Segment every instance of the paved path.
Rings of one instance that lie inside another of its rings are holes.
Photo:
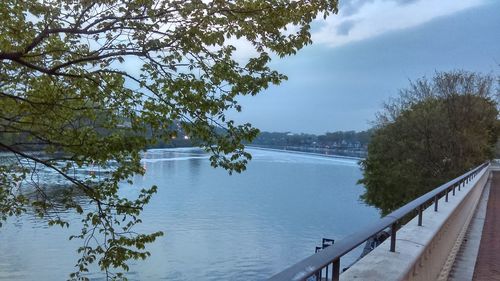
[[[476,262],[478,255],[484,222],[486,217],[486,213],[491,183],[491,176],[490,176],[484,188],[483,193],[468,228],[448,277],[448,281],[471,281],[473,277]]]
[[[493,171],[492,180],[488,202],[485,221],[482,232],[480,245],[473,276],[473,280],[478,281],[500,281],[500,171]]]

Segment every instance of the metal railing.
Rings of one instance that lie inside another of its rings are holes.
[[[338,281],[340,274],[340,258],[378,233],[390,227],[390,251],[395,253],[396,247],[396,236],[399,225],[399,221],[416,211],[418,214],[418,225],[422,227],[423,219],[423,210],[432,203],[434,204],[434,211],[438,211],[439,206],[438,202],[440,198],[445,197],[445,202],[448,202],[449,192],[453,195],[469,182],[483,169],[489,165],[488,161],[470,171],[440,186],[403,206],[360,231],[347,236],[347,238],[339,241],[333,245],[301,261],[279,273],[271,277],[268,281],[301,281],[316,277],[316,280],[322,280],[321,276],[323,271],[331,266],[331,271],[332,281]]]

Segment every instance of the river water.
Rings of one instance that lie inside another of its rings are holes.
[[[134,261],[127,276],[130,280],[261,280],[312,254],[323,238],[341,239],[368,224],[379,217],[378,211],[358,200],[364,188],[355,182],[362,176],[356,160],[297,153],[250,149],[253,159],[244,173],[229,175],[226,171],[210,167],[207,155],[197,149],[173,149],[151,150],[144,154],[145,175],[133,177],[134,185],[122,184],[122,194],[129,197],[138,193],[138,186],[158,185],[158,192],[144,211],[140,231],[162,231],[166,234],[148,247],[153,255],[145,261]],[[73,224],[71,228],[50,227],[29,213],[9,220],[0,230],[0,280],[66,280],[72,271],[78,257],[76,250],[82,241],[68,239],[69,235],[78,233],[78,217],[70,213],[64,214]],[[343,258],[343,266],[353,261],[360,252],[356,251]],[[103,275],[97,271],[87,275],[93,280],[103,280]]]

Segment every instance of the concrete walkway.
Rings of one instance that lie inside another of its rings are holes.
[[[478,281],[500,281],[500,171],[492,171],[492,179],[487,207],[486,215],[480,242],[479,251],[474,269],[473,280]]]
[[[454,263],[448,277],[448,281],[500,281],[500,165],[497,164],[490,167],[491,171],[490,177],[485,187],[481,198],[463,241],[458,252]]]
[[[483,192],[475,212],[468,228],[458,252],[448,277],[448,281],[471,281],[473,277],[475,265],[477,260],[486,213],[491,183],[491,174],[484,188]]]

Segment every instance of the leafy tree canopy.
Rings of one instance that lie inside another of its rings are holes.
[[[367,187],[362,197],[367,203],[380,209],[382,214],[386,214],[421,195],[492,157],[499,130],[497,101],[492,77],[461,71],[445,73],[437,73],[433,79],[421,79],[411,83],[408,89],[401,90],[399,97],[388,102],[378,116],[374,132],[368,148],[368,157],[362,161],[363,179],[359,181]]]
[[[0,4],[0,149],[15,155],[18,161],[3,161],[0,167],[0,221],[32,208],[41,218],[50,214],[50,224],[65,226],[69,223],[53,212],[55,204],[39,184],[30,188],[23,184],[31,169],[21,163],[30,163],[52,169],[67,179],[73,186],[57,204],[73,209],[82,215],[83,230],[72,238],[81,238],[84,244],[79,250],[82,257],[72,278],[84,278],[83,274],[94,261],[111,277],[121,277],[111,272],[115,268],[127,270],[127,260],[145,258],[150,254],[143,248],[163,233],[137,234],[132,228],[140,222],[139,214],[155,192],[157,187],[145,187],[136,199],[119,197],[119,182],[128,179],[131,174],[144,172],[140,164],[140,151],[158,140],[166,142],[181,132],[196,139],[199,145],[211,153],[211,164],[233,171],[242,171],[250,157],[240,142],[252,140],[258,132],[248,124],[238,125],[224,115],[229,110],[242,110],[235,98],[239,95],[255,95],[272,84],[278,84],[287,77],[268,67],[272,55],[281,57],[292,55],[311,42],[310,24],[318,16],[337,12],[337,1],[261,1],[251,0],[221,1],[89,0],[2,0]],[[100,180],[72,176],[73,169],[90,165],[102,166],[113,162],[115,167],[109,176]],[[252,49],[247,60],[235,60],[235,40],[245,40]],[[71,196],[73,192],[83,193],[95,207],[85,209]],[[30,153],[27,149],[45,153]]]

